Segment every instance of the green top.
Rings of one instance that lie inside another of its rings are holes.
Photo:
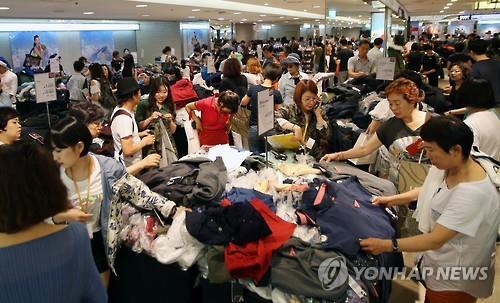
[[[150,117],[152,113],[149,108],[149,104],[147,99],[143,100],[138,104],[135,115],[136,122],[139,124],[140,122],[145,120]],[[175,114],[170,112],[168,108],[163,104],[158,110],[161,114],[170,113],[175,116]]]

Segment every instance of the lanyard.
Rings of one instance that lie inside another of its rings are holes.
[[[86,212],[85,207],[89,204],[90,196],[90,185],[91,181],[92,163],[92,159],[93,158],[89,157],[88,166],[87,187],[87,191],[86,200],[84,201],[81,196],[81,195],[77,182],[75,181],[73,172],[71,168],[70,167],[71,176],[75,190],[76,193],[78,197],[79,202],[79,206],[82,211]]]

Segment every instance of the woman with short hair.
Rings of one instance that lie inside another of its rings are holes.
[[[241,100],[247,92],[248,86],[247,78],[241,73],[241,63],[238,59],[234,58],[230,58],[225,61],[223,68],[223,77],[219,87],[219,91],[222,92],[229,90],[237,93]]]
[[[10,107],[0,107],[0,145],[11,144],[19,139],[21,135],[21,127],[19,119],[19,113],[14,109]]]

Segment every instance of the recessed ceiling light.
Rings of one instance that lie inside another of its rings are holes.
[[[450,8],[446,6],[442,9],[446,9],[445,10]]]
[[[7,7],[0,7],[0,10],[8,10],[11,8]]]
[[[222,21],[225,19],[221,17],[220,17],[218,18],[217,19],[217,20]]]
[[[270,5],[268,3],[264,3],[265,7],[266,6]]]
[[[263,20],[256,20],[259,22],[263,22]]]
[[[302,11],[306,12],[309,11],[305,9]]]
[[[292,18],[295,20],[299,20],[300,19],[296,17]]]
[[[261,17],[266,17],[266,15],[262,14],[263,15],[258,15]]]
[[[189,19],[193,19],[197,17],[194,16],[188,16]]]
[[[135,6],[138,8],[144,8],[149,6],[146,4],[139,4]]]
[[[451,0],[451,2],[457,2],[459,0]]]
[[[454,4],[452,3],[447,3],[446,6],[452,6]]]
[[[321,20],[317,19],[315,21],[319,22]]]
[[[258,23],[254,22],[251,24],[255,25]]]
[[[320,5],[314,5],[313,8],[320,8],[322,6]]]
[[[238,12],[236,12],[232,14],[236,15],[240,15],[242,13]]]
[[[143,14],[142,17],[149,17],[152,15],[148,14]]]
[[[465,13],[465,11],[461,11],[458,13],[463,14]]]
[[[199,12],[201,10],[199,9],[192,9],[193,12]]]
[[[241,21],[247,21],[247,19],[241,19]]]
[[[240,24],[244,24],[244,22],[240,21]]]
[[[286,18],[283,16],[278,17],[281,19],[282,19]]]
[[[93,12],[83,12],[84,15],[92,15],[96,13]]]
[[[438,12],[443,13],[444,13],[444,10],[441,10]]]

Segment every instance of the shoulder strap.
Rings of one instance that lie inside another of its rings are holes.
[[[110,122],[110,126],[112,125],[113,121],[116,117],[121,115],[125,115],[131,118],[132,122],[133,132],[135,131],[135,127],[133,119],[130,113],[123,109],[118,109],[111,117]],[[122,148],[119,152],[120,157],[123,153],[123,149]]]

